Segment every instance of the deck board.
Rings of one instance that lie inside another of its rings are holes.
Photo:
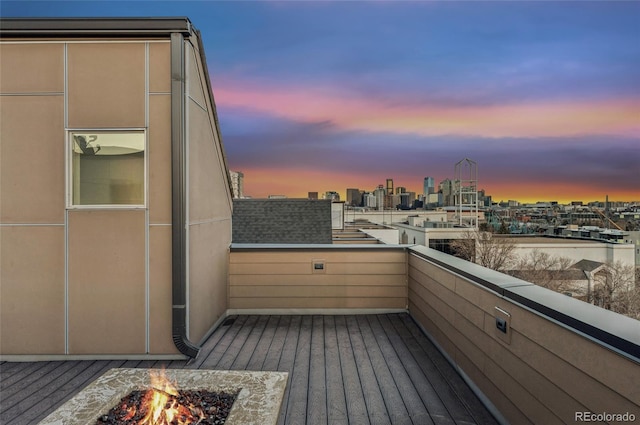
[[[422,425],[431,425],[433,422],[426,407],[421,398],[419,393],[404,364],[410,364],[408,357],[402,349],[403,345],[401,340],[397,338],[393,341],[382,325],[379,316],[368,316],[369,323],[379,345],[380,351],[406,409],[411,423]],[[397,420],[393,420],[394,423],[399,423]]]
[[[407,314],[384,315],[310,316],[291,315],[273,316],[233,316],[218,327],[205,342],[197,359],[189,361],[121,360],[34,362],[0,362],[0,423],[23,425],[36,424],[104,372],[114,367],[261,370],[285,371],[290,373],[279,418],[279,425],[316,425],[439,424],[496,424],[495,420],[458,374]]]
[[[293,367],[290,372],[292,375],[289,380],[290,389],[288,397],[286,416],[290,418],[294,417],[306,422],[306,417],[308,389],[311,331],[311,316],[303,316],[300,325]]]
[[[414,338],[407,332],[404,326],[399,328],[394,327],[393,321],[386,316],[378,316],[380,323],[386,334],[410,380],[427,411],[429,416],[429,420],[435,424],[444,425],[455,424],[444,404],[438,395],[438,391],[433,386],[424,372],[430,370],[434,373],[437,373],[430,360],[421,350]],[[425,420],[424,423],[431,423]],[[431,369],[427,368],[431,365]]]
[[[308,404],[306,409],[307,423],[322,425],[328,425],[328,409],[327,400],[325,350],[324,320],[322,316],[313,316],[310,346],[309,373],[307,382],[308,388]]]
[[[358,372],[360,378],[360,382],[369,420],[372,425],[385,425],[391,423],[380,386],[375,375],[373,364],[366,346],[359,326],[355,316],[348,316],[346,319],[348,332]]]
[[[411,419],[393,376],[392,372],[389,368],[384,355],[379,345],[381,335],[375,335],[366,316],[358,316],[357,319],[366,349],[369,356],[376,380],[379,386],[382,397],[392,424],[407,425],[413,424]]]
[[[278,327],[280,316],[269,316],[266,324],[249,360],[244,369],[249,370],[254,370],[258,371],[262,369],[270,347],[274,339],[275,334]]]
[[[369,425],[370,423],[359,373],[354,354],[354,350],[348,330],[345,316],[338,316],[334,319],[339,358],[341,369],[340,376],[343,382],[344,388],[345,401],[347,408],[347,416],[350,423]]]
[[[228,368],[234,370],[249,370],[247,367],[251,359],[255,353],[259,342],[262,339],[262,335],[269,320],[269,316],[259,316],[254,326],[249,333],[242,347],[238,351],[232,355],[232,362],[230,363]],[[227,366],[227,363],[224,363],[218,368],[223,369]],[[267,340],[268,336],[265,336],[264,340]]]
[[[327,416],[328,423],[337,425],[348,424],[348,416],[345,392],[345,382],[342,380],[344,375],[339,352],[337,332],[334,316],[326,316],[324,319],[324,347],[326,375],[326,403],[328,411]],[[357,375],[352,377],[347,375],[347,379],[353,378],[355,382],[359,385],[359,378]]]

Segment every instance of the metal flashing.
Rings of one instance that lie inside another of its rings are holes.
[[[179,33],[187,37],[194,31],[190,20],[185,17],[159,17],[139,18],[128,17],[101,18],[86,18],[4,18],[0,20],[0,36],[5,37],[72,37],[103,36],[108,35],[112,37],[135,37],[164,35],[169,36],[174,33]]]

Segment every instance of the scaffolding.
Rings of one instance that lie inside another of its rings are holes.
[[[462,226],[478,228],[478,202],[477,179],[477,162],[466,158],[455,164],[454,175],[454,195],[457,217],[459,221],[459,225]]]

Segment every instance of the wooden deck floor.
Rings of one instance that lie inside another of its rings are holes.
[[[423,334],[407,314],[385,315],[315,316],[234,316],[214,332],[204,345],[198,358],[189,362],[135,361],[73,361],[0,364],[0,424],[28,424],[37,423],[107,370],[114,367],[223,369],[240,370],[273,370],[290,372],[289,381],[281,410],[279,423],[296,425],[313,424],[496,424],[495,420],[454,370]]]

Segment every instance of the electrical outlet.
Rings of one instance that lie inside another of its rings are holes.
[[[510,344],[511,342],[511,316],[508,312],[501,308],[496,306],[494,310],[495,324],[495,328],[494,335],[505,343]]]

